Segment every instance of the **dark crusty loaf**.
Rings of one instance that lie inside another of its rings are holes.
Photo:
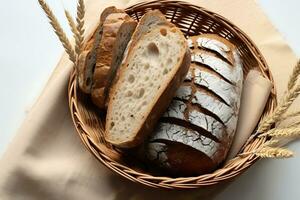
[[[173,97],[176,91],[182,82],[189,68],[191,59],[190,52],[185,39],[181,31],[167,20],[159,11],[150,11],[143,16],[137,27],[128,48],[125,59],[110,90],[108,107],[106,120],[105,139],[114,145],[121,147],[133,147],[143,142],[146,136],[153,131],[156,123],[167,108]]]
[[[170,173],[177,175],[197,175],[210,172],[216,168],[225,158],[230,147],[236,128],[238,116],[243,77],[242,65],[238,54],[234,46],[224,39],[214,35],[202,35],[192,37],[187,41],[192,51],[192,63],[184,82],[178,90],[172,102],[167,111],[160,120],[157,128],[146,143],[142,147],[146,155],[147,160]]]

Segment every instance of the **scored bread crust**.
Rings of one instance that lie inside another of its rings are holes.
[[[205,50],[211,52],[209,53],[214,53],[215,56],[222,58],[227,61],[231,64],[234,64],[234,57],[232,53],[235,49],[235,46],[227,40],[215,34],[201,34],[196,40],[194,36],[193,42],[197,44],[199,48],[203,48]]]
[[[146,157],[146,161],[171,175],[193,176],[211,172],[225,159],[235,133],[238,116],[242,86],[243,74],[241,61],[236,48],[230,44],[227,48],[223,48],[223,45],[218,45],[220,52],[224,49],[231,49],[225,52],[225,57],[221,58],[222,55],[202,49],[202,44],[197,43],[199,38],[208,38],[216,41],[203,44],[205,48],[211,48],[217,41],[227,45],[223,40],[219,40],[219,37],[214,35],[191,36],[189,45],[192,49],[192,64],[184,82],[178,90],[170,106],[161,119],[156,129],[146,142],[141,147],[140,152]],[[222,60],[233,57],[233,64],[228,64],[229,62]],[[195,55],[199,55],[199,59],[195,59]],[[210,62],[206,61],[210,58]]]
[[[126,140],[119,141],[111,138],[110,128],[111,126],[111,119],[114,97],[121,83],[117,80],[120,80],[125,72],[127,63],[129,63],[132,54],[136,49],[137,44],[147,38],[150,33],[146,33],[149,31],[140,30],[139,28],[145,28],[139,24],[134,34],[129,48],[125,59],[110,90],[109,97],[108,110],[106,119],[105,138],[106,140],[116,146],[126,148],[134,147],[142,143],[145,139],[151,132],[154,128],[155,125],[170,103],[176,91],[182,82],[189,68],[191,60],[190,52],[184,37],[179,28],[176,27],[170,23],[169,24],[165,18],[162,23],[158,24],[156,28],[159,29],[162,27],[167,27],[168,29],[179,33],[181,40],[175,42],[182,42],[183,47],[180,52],[182,56],[176,64],[173,69],[176,68],[177,70],[173,72],[173,76],[163,84],[160,90],[161,94],[158,94],[152,103],[153,107],[149,107],[145,114],[145,119],[143,119],[141,123],[137,125],[135,130],[133,130],[131,137]],[[155,13],[158,13],[158,11],[152,12],[147,13],[144,17],[150,17]],[[164,15],[160,13],[158,18]],[[146,21],[145,18],[141,20],[141,22]],[[143,33],[141,37],[139,33]]]

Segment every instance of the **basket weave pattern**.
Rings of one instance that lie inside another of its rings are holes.
[[[174,189],[197,188],[204,186],[214,185],[233,178],[240,174],[253,164],[254,164],[258,157],[251,155],[242,158],[238,157],[229,161],[226,165],[212,173],[194,177],[173,178],[167,177],[157,177],[146,172],[138,161],[128,157],[105,141],[103,135],[105,114],[97,109],[92,103],[89,97],[84,94],[78,89],[76,80],[75,71],[73,71],[70,77],[69,86],[68,90],[70,110],[75,127],[82,141],[86,147],[97,159],[111,170],[128,179],[152,187]],[[247,35],[229,21],[219,15],[202,8],[184,2],[176,1],[156,1],[137,4],[126,9],[127,13],[137,21],[149,10],[154,9],[159,9],[169,20],[180,28],[186,36],[191,36],[203,33],[214,33],[228,40],[236,46],[243,62],[243,69],[245,76],[252,69],[256,69],[260,71],[264,77],[274,83],[273,79],[265,60],[256,46]],[[274,86],[264,111],[264,116],[272,111],[276,105],[276,91]],[[242,149],[242,152],[248,152],[259,148],[266,140],[262,138],[254,140]]]

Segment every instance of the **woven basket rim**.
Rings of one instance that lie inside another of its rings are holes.
[[[69,105],[72,119],[78,134],[86,148],[103,164],[111,170],[124,177],[134,182],[140,183],[144,185],[157,188],[174,189],[179,189],[198,188],[203,186],[214,185],[224,181],[228,181],[242,173],[256,162],[259,158],[254,155],[250,155],[240,158],[234,158],[221,168],[210,174],[206,174],[194,177],[186,177],[172,178],[164,176],[155,176],[142,172],[137,171],[121,164],[114,160],[112,156],[101,146],[95,141],[95,138],[91,137],[84,123],[79,115],[77,101],[77,83],[75,74],[75,70],[73,70],[70,77],[68,89]],[[247,46],[251,53],[258,62],[261,73],[273,83],[274,81],[265,59],[253,41],[241,30],[231,22],[222,16],[199,6],[193,5],[189,3],[181,1],[155,0],[157,1],[143,2],[132,5],[124,10],[127,12],[137,9],[143,6],[149,6],[153,4],[169,5],[193,9],[195,9],[213,19],[221,23],[237,35]],[[274,83],[273,86],[269,99],[272,103],[273,107],[268,112],[273,110],[277,103],[277,95]],[[253,140],[250,144],[254,146],[259,146],[265,142],[265,138],[262,138]],[[238,159],[240,163],[236,164],[236,159]],[[243,150],[246,151],[248,147],[247,145]],[[227,173],[228,170],[232,173]]]

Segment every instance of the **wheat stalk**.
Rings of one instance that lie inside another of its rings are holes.
[[[290,77],[288,84],[288,90],[291,90],[295,85],[300,74],[300,60],[299,60],[293,70],[293,72],[291,76]]]
[[[65,9],[65,14],[67,19],[72,32],[74,37],[75,41],[76,44],[75,49],[77,56],[78,61],[77,62],[77,66],[80,67],[79,64],[80,62],[82,65],[82,62],[78,60],[82,59],[82,57],[80,56],[82,53],[82,45],[84,36],[79,33],[78,28],[69,12],[66,10]]]
[[[269,136],[272,137],[289,137],[300,136],[300,127],[290,127],[288,128],[278,128],[272,129],[268,131],[267,132],[260,135],[258,136],[261,137]]]
[[[300,60],[299,60],[293,70],[293,72],[289,79],[287,92],[283,100],[280,105],[277,106],[273,113],[268,116],[259,124],[258,133],[262,133],[266,131],[276,122],[280,121],[281,116],[285,113],[290,106],[298,96],[300,92],[300,85],[296,85],[298,77],[299,79],[300,69]],[[284,120],[288,119],[284,116]],[[282,118],[281,121],[283,120]]]
[[[78,33],[76,25],[70,13],[66,10],[63,11],[65,11],[65,15],[68,21],[68,23],[74,36],[74,39]]]
[[[78,33],[75,38],[76,43],[75,50],[78,56],[79,55],[80,55],[82,51],[84,38],[84,21],[85,9],[84,0],[80,0],[78,1],[77,10],[77,15],[76,19],[77,25],[77,31]]]
[[[254,152],[254,154],[262,158],[289,158],[293,156],[293,152],[289,150],[281,148],[276,148],[270,147],[266,146],[268,147],[264,147],[259,150]]]
[[[299,121],[291,126],[283,128],[275,128],[270,130],[271,126],[276,123],[279,122],[279,123],[290,118],[300,115],[300,111],[289,113],[291,114],[284,115],[288,109],[299,95],[300,93],[300,85],[295,85],[299,77],[300,71],[300,59],[296,65],[290,78],[288,84],[288,88],[285,96],[279,105],[275,109],[274,111],[265,118],[262,121],[259,125],[256,134],[252,137],[251,136],[247,142],[248,143],[251,138],[257,137],[276,137],[274,138],[289,137],[300,136],[300,128],[295,126],[300,123]],[[281,148],[269,147],[275,145],[279,143],[279,140],[272,139],[265,143],[259,148],[253,151],[240,154],[243,156],[253,154],[263,158],[287,158],[293,156],[293,152],[289,150]]]
[[[38,0],[39,4],[46,14],[50,22],[50,23],[59,39],[61,42],[65,50],[69,56],[69,58],[75,65],[76,63],[76,56],[72,46],[70,42],[60,25],[57,19],[50,8],[44,0]]]

